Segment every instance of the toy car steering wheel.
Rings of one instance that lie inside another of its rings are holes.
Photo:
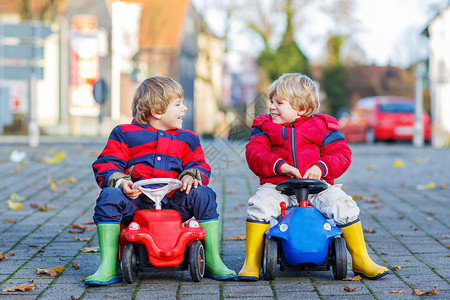
[[[172,190],[177,189],[183,184],[180,180],[172,178],[153,178],[151,179],[147,179],[138,181],[133,184],[131,188],[135,189],[139,188],[145,195],[155,202],[155,208],[159,210],[161,207],[161,201],[166,194]],[[162,187],[152,188],[147,188],[142,186],[146,185],[151,184],[166,184]]]
[[[300,204],[300,206],[306,206],[306,203],[305,203],[309,194],[316,194],[328,188],[327,183],[323,181],[315,179],[291,179],[293,180],[288,180],[280,183],[276,185],[276,190],[280,191],[281,193],[289,196],[295,194],[297,200]],[[302,201],[305,201],[303,204]]]

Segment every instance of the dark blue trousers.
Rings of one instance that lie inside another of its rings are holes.
[[[148,199],[144,194],[136,199],[130,199],[124,194],[122,189],[118,188],[109,187],[103,189],[97,199],[93,218],[95,223],[121,223],[127,226],[132,222],[136,210],[154,208],[153,202],[147,204],[143,199]],[[173,209],[179,212],[181,216],[182,222],[194,217],[199,221],[206,221],[218,219],[219,215],[217,211],[216,194],[212,189],[206,186],[199,186],[196,188],[192,188],[187,196],[185,191],[176,191],[170,198],[164,197],[162,204],[162,208]]]

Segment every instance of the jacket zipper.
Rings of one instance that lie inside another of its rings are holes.
[[[295,121],[288,126],[291,128],[291,148],[292,156],[294,167],[298,169],[297,159],[296,155],[295,146],[295,130],[293,124],[294,126]]]

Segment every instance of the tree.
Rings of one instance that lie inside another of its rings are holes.
[[[61,11],[67,4],[70,0],[21,0],[19,9],[21,18],[23,20],[39,20],[51,22],[55,21]]]
[[[274,80],[284,73],[292,72],[309,73],[308,60],[298,45],[294,37],[294,33],[299,29],[299,23],[295,23],[295,18],[302,12],[302,8],[308,4],[311,0],[285,0],[275,2],[270,13],[264,10],[263,3],[258,0],[255,4],[258,17],[254,20],[248,22],[248,27],[254,32],[262,38],[264,44],[264,48],[260,53],[258,57],[258,64],[266,72],[267,76],[270,81]],[[284,31],[282,35],[282,38],[277,48],[272,46],[272,41],[276,26],[272,21],[277,13],[284,16],[286,23]]]
[[[331,115],[337,116],[342,108],[350,106],[350,91],[348,87],[348,80],[349,80],[346,68],[341,64],[341,49],[344,39],[342,36],[333,36],[331,35],[328,40],[327,46],[328,52],[328,62],[324,69],[323,80],[323,88],[327,96],[326,101],[328,108]]]

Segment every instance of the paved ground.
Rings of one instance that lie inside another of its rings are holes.
[[[188,272],[147,273],[137,283],[130,285],[122,283],[100,288],[86,288],[81,280],[95,271],[101,256],[97,253],[81,253],[81,248],[98,245],[96,234],[89,223],[99,190],[94,181],[90,165],[102,149],[106,139],[82,139],[74,140],[42,139],[40,147],[32,149],[27,147],[26,141],[0,137],[0,202],[0,250],[7,260],[0,260],[0,290],[23,284],[36,285],[37,289],[10,292],[0,291],[0,299],[108,299],[297,299],[450,299],[450,238],[449,221],[450,149],[415,148],[410,145],[351,145],[353,152],[353,164],[347,173],[337,181],[343,183],[348,193],[357,199],[362,212],[363,227],[373,233],[366,233],[367,244],[373,260],[390,268],[393,273],[379,280],[339,281],[334,279],[331,271],[311,272],[278,272],[274,281],[245,282],[233,281],[219,282],[204,278],[201,283],[193,283]],[[226,240],[245,233],[246,201],[258,186],[258,180],[247,168],[243,155],[244,143],[220,140],[202,142],[207,158],[214,170],[211,187],[217,192],[222,222],[222,248],[224,262],[238,272],[244,262],[245,240]],[[60,266],[67,268],[55,277],[36,274],[36,268],[51,268]],[[11,210],[6,203],[14,196],[24,197],[22,210]],[[27,153],[23,163],[12,162],[9,158],[14,149]],[[423,292],[438,291],[435,295],[413,295],[414,288]],[[56,158],[53,165],[43,161]],[[58,163],[59,153],[66,154]],[[345,284],[353,291],[344,291]],[[88,226],[86,231],[76,226]],[[349,266],[349,277],[353,276]]]

